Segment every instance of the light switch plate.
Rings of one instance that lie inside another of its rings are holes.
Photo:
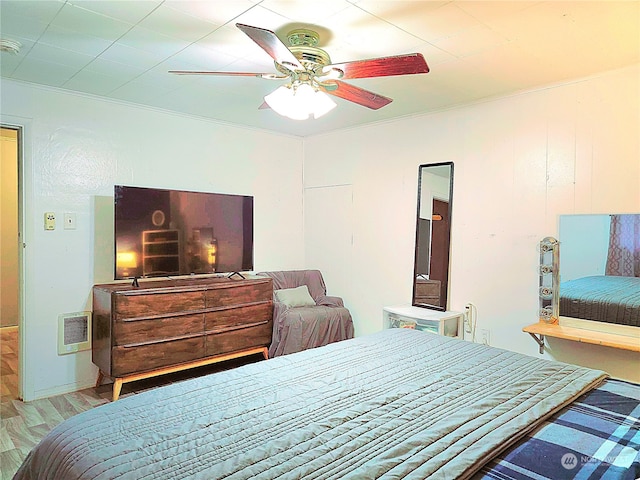
[[[44,229],[47,230],[54,230],[55,228],[55,213],[53,212],[45,212],[44,217]]]

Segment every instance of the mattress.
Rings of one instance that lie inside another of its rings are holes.
[[[30,453],[16,475],[16,479],[204,479],[279,479],[470,478],[481,466],[572,401],[602,382],[603,372],[527,356],[508,351],[409,329],[392,329],[182,382],[119,400],[72,417],[53,429]]]
[[[640,327],[640,278],[636,277],[610,276],[588,276],[560,283],[560,297],[559,314],[563,316],[610,323]]]

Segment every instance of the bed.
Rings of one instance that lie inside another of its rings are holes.
[[[560,285],[560,295],[559,310],[561,316],[640,327],[640,277],[633,277],[601,275],[597,276],[589,276],[563,282]]]
[[[496,470],[479,471],[490,460],[523,447],[516,442],[528,442],[556,415],[577,399],[609,385],[603,372],[522,355],[517,353],[409,329],[388,330],[174,384],[122,399],[80,414],[58,425],[30,452],[14,479],[142,479],[183,478],[210,479],[432,478],[450,479],[489,475]],[[638,422],[624,428],[636,432],[632,443],[626,436],[625,473],[638,466]],[[637,409],[629,415],[630,422],[639,415]],[[491,478],[529,478],[500,476]],[[596,419],[593,430],[600,428]]]

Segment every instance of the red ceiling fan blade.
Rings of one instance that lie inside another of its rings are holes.
[[[283,79],[290,77],[282,75],[278,75],[271,73],[263,73],[241,72],[233,72],[211,71],[190,71],[176,70],[172,70],[167,73],[170,73],[180,75],[206,75],[229,76],[237,76],[254,77],[270,79]]]
[[[389,76],[428,73],[429,69],[422,54],[416,53],[404,55],[386,57],[328,65],[322,71],[328,72],[332,69],[336,69],[345,73],[340,79],[346,79],[367,78]]]
[[[276,62],[289,68],[293,68],[304,69],[298,60],[282,41],[277,37],[275,33],[270,30],[238,23],[235,25],[247,35],[273,58]]]
[[[358,104],[372,109],[376,110],[392,102],[391,98],[385,97],[358,87],[336,80],[323,83],[321,86],[324,91],[329,94]]]

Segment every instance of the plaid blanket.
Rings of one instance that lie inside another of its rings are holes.
[[[517,480],[524,479],[590,479],[618,479],[631,480],[640,478],[640,385],[609,379],[601,386],[587,393],[559,412],[517,444],[489,463],[473,479]]]

